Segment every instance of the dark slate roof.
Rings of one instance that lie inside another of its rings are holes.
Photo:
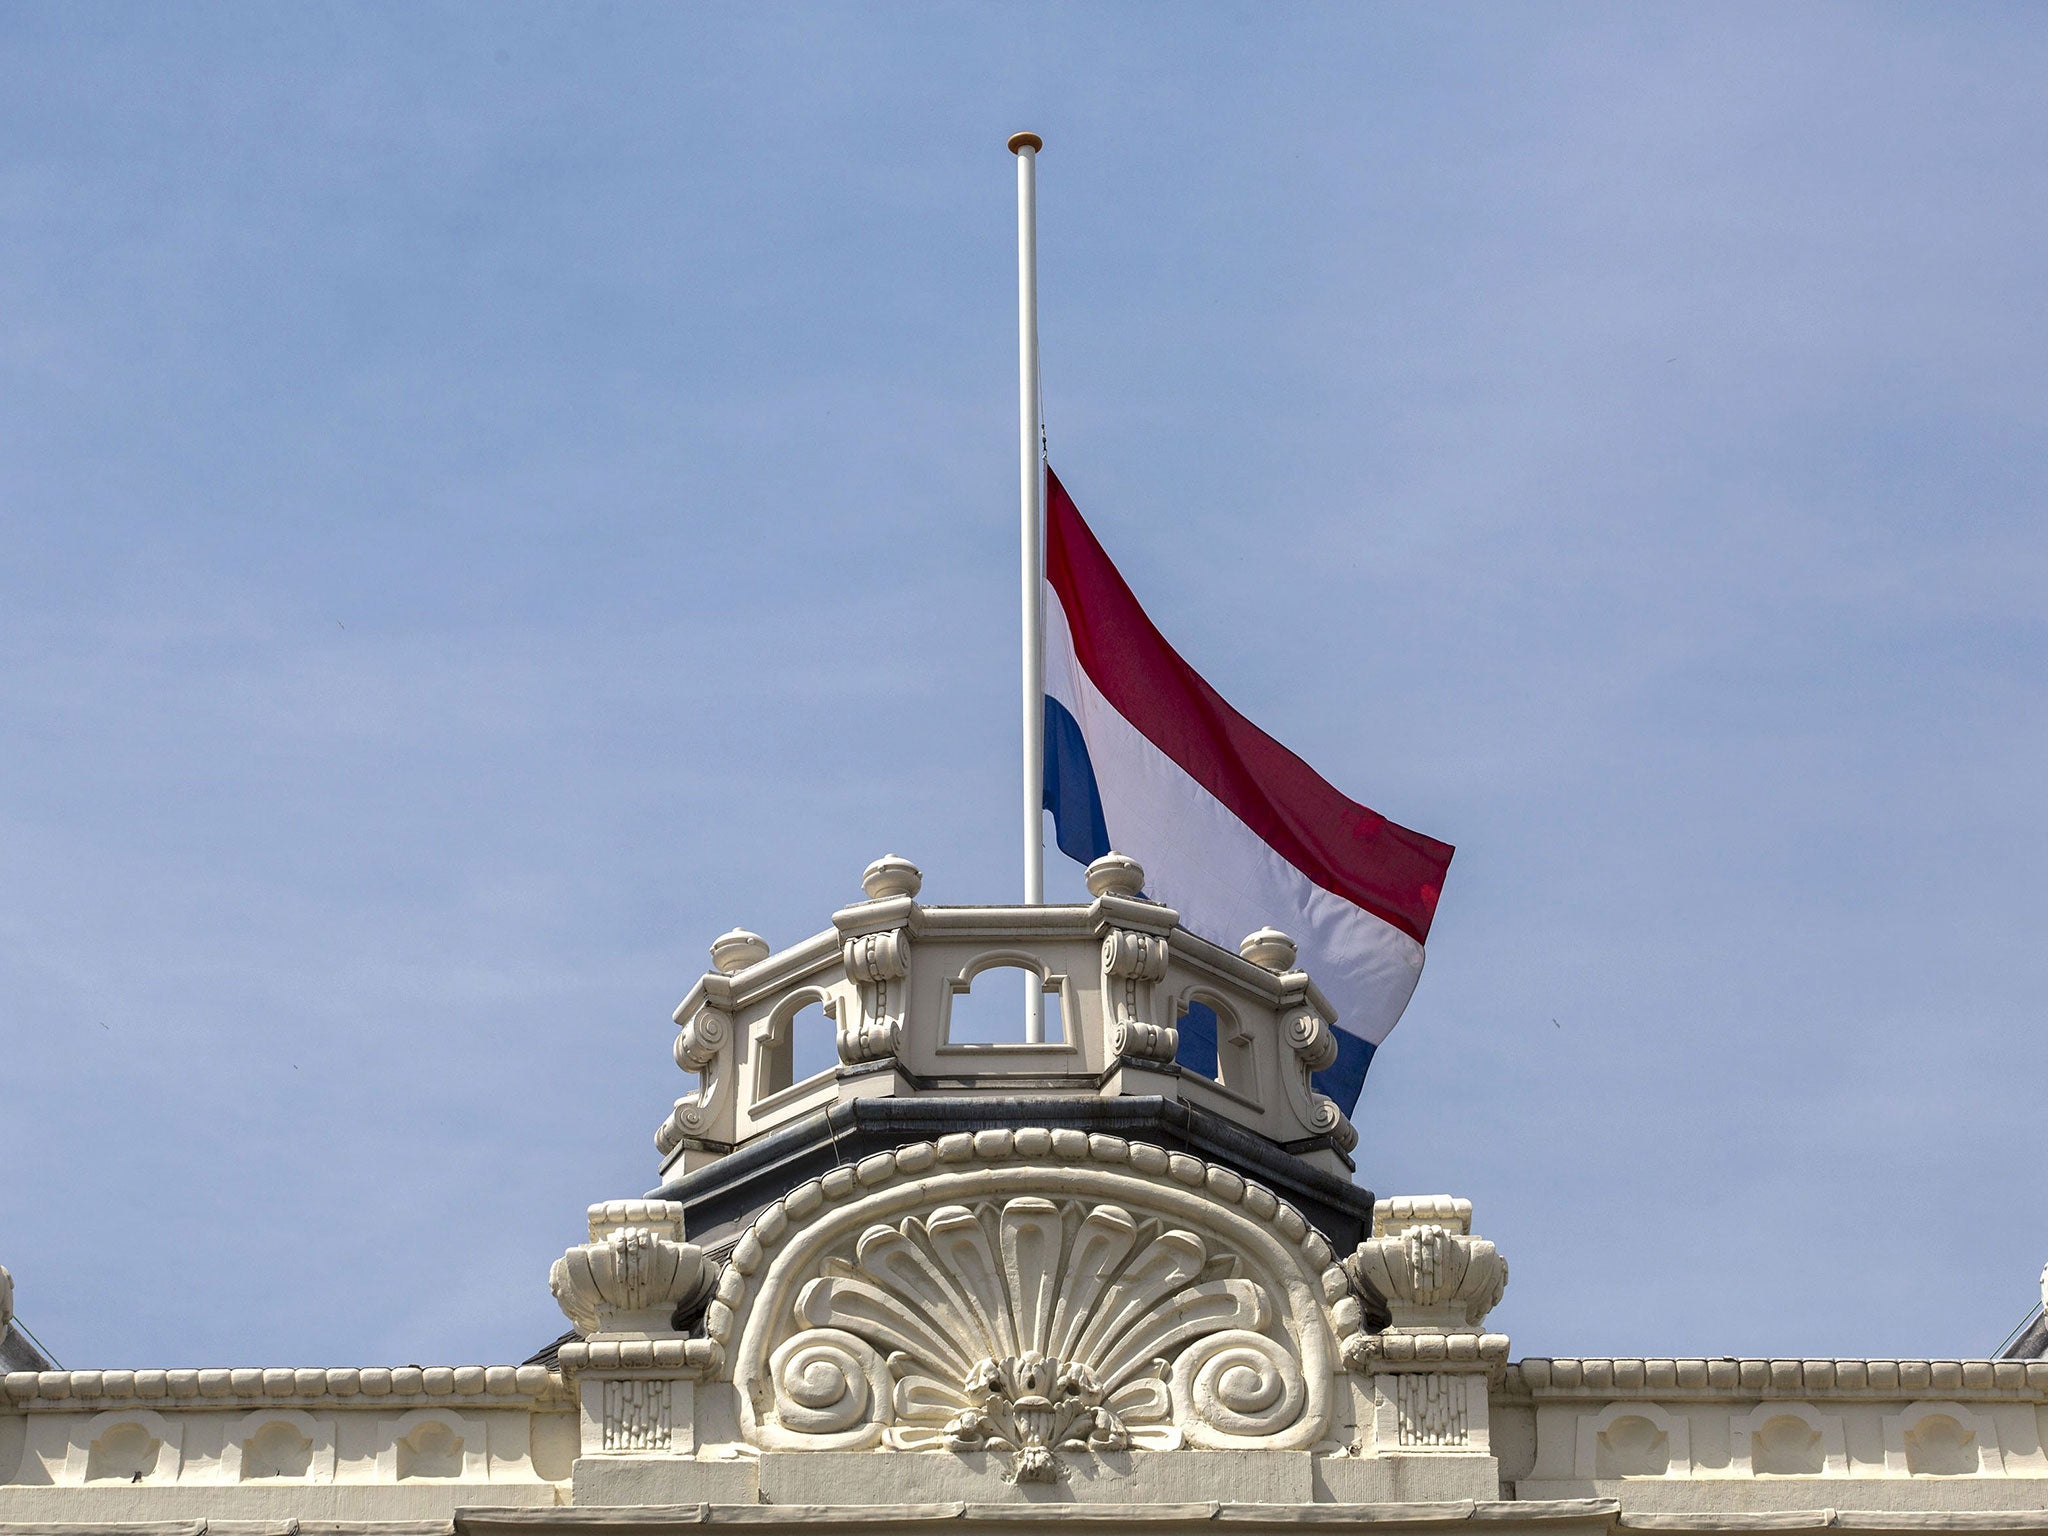
[[[2048,1359],[2048,1317],[2038,1310],[2017,1333],[2000,1354],[2000,1359]]]
[[[45,1371],[56,1369],[55,1363],[36,1345],[17,1323],[10,1319],[0,1331],[0,1368],[9,1371]]]

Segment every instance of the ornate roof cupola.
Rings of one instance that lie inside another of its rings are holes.
[[[1332,1101],[1313,1090],[1311,1075],[1334,1059],[1333,1010],[1309,976],[1294,968],[1295,944],[1272,928],[1249,935],[1235,953],[1180,929],[1176,912],[1143,896],[1144,870],[1113,852],[1087,868],[1088,905],[932,906],[919,903],[922,874],[904,858],[882,857],[863,872],[864,900],[834,913],[832,929],[779,952],[741,929],[713,943],[714,965],[677,1008],[676,1062],[701,1078],[655,1135],[666,1181],[658,1194],[684,1205],[694,1237],[714,1244],[798,1179],[904,1144],[957,1132],[1035,1126],[1112,1134],[1187,1151],[1275,1188],[1332,1240],[1348,1248],[1367,1233],[1373,1196],[1351,1182],[1356,1131]],[[991,993],[1021,1002],[1026,987],[1045,994],[1048,1039],[1026,1043],[1020,1006],[1015,1040],[958,1039],[957,1019]],[[792,1082],[802,1028],[831,1031],[837,1058],[826,1069]],[[1180,1026],[1192,1009],[1214,1029],[1214,1054],[1197,1069],[1182,1061]]]
[[[1184,931],[1132,860],[1112,853],[1089,866],[1085,906],[924,906],[918,869],[895,856],[875,861],[830,930],[780,952],[737,929],[712,944],[714,965],[677,1008],[676,1062],[700,1079],[656,1133],[665,1182],[647,1198],[591,1206],[589,1239],[556,1264],[552,1289],[581,1334],[559,1350],[583,1406],[577,1504],[919,1505],[950,1500],[1271,1501],[1494,1498],[1500,1486],[1489,1444],[1486,1383],[1503,1368],[1507,1341],[1481,1326],[1506,1280],[1493,1246],[1470,1236],[1469,1204],[1442,1197],[1381,1203],[1350,1181],[1354,1129],[1311,1078],[1334,1058],[1333,1013],[1283,933],[1263,928],[1233,952]],[[971,1038],[960,1022],[991,987],[1018,1018],[1017,1039]],[[1043,1039],[1023,1039],[1030,996],[1045,1000]],[[1203,1023],[1204,1051],[1182,1048],[1191,1015]]]

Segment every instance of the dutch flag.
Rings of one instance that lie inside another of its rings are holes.
[[[1114,849],[1135,858],[1146,871],[1148,894],[1178,910],[1184,927],[1226,947],[1271,923],[1299,944],[1299,961],[1337,1010],[1338,1060],[1316,1076],[1315,1087],[1351,1113],[1375,1049],[1397,1022],[1420,977],[1427,935],[1453,848],[1395,824],[1340,793],[1308,765],[1237,712],[1178,655],[1153,625],[1058,481],[1047,468],[1044,617],[1045,737],[1044,806],[1054,813],[1059,848],[1084,864]],[[1203,1040],[1200,1017],[1183,1018],[1182,1060],[1213,1072],[1214,1039]]]

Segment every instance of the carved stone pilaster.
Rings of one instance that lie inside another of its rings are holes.
[[[589,1456],[687,1455],[695,1452],[695,1380],[720,1361],[723,1352],[708,1340],[679,1338],[678,1321],[697,1314],[714,1289],[718,1270],[697,1245],[683,1241],[683,1207],[660,1200],[617,1200],[589,1207],[590,1242],[569,1249],[550,1274],[551,1291],[585,1338],[561,1346],[560,1369],[578,1383],[582,1412],[582,1451]]]
[[[696,1386],[716,1371],[724,1352],[707,1339],[600,1339],[563,1344],[559,1352],[559,1369],[577,1388],[581,1411],[580,1447],[584,1456],[691,1456],[697,1451]]]
[[[1392,1322],[1383,1332],[1350,1337],[1343,1348],[1345,1365],[1372,1379],[1374,1447],[1379,1454],[1487,1454],[1489,1447],[1488,1388],[1505,1370],[1510,1343],[1505,1335],[1482,1331],[1485,1317],[1502,1297],[1508,1266],[1491,1243],[1471,1235],[1471,1202],[1446,1196],[1388,1198],[1375,1203],[1373,1234],[1343,1265],[1355,1284],[1385,1307]]]

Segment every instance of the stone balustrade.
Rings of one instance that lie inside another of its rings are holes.
[[[835,912],[831,929],[778,952],[743,929],[723,936],[711,946],[717,968],[694,986],[677,1010],[676,1062],[700,1078],[656,1134],[667,1177],[693,1173],[739,1147],[845,1101],[924,1094],[960,1098],[1157,1098],[1185,1105],[1254,1133],[1319,1169],[1348,1179],[1357,1133],[1332,1101],[1313,1089],[1312,1074],[1335,1059],[1334,1010],[1309,976],[1294,968],[1294,943],[1270,928],[1249,936],[1236,953],[1181,929],[1175,911],[1141,896],[1144,873],[1132,860],[1111,853],[1088,868],[1089,905],[939,906],[920,904],[921,875],[902,858],[879,859],[864,873],[865,900]],[[1013,1039],[963,1039],[956,1025],[970,994],[980,1001],[992,987],[1015,1014]],[[1180,1024],[1192,1006],[1206,1009],[1216,1020],[1215,1062],[1191,1066],[1181,1055]],[[807,1026],[832,1038],[823,1068],[797,1080],[798,1032]],[[1027,1044],[1023,1028],[1026,988],[1046,997],[1046,1040]]]

